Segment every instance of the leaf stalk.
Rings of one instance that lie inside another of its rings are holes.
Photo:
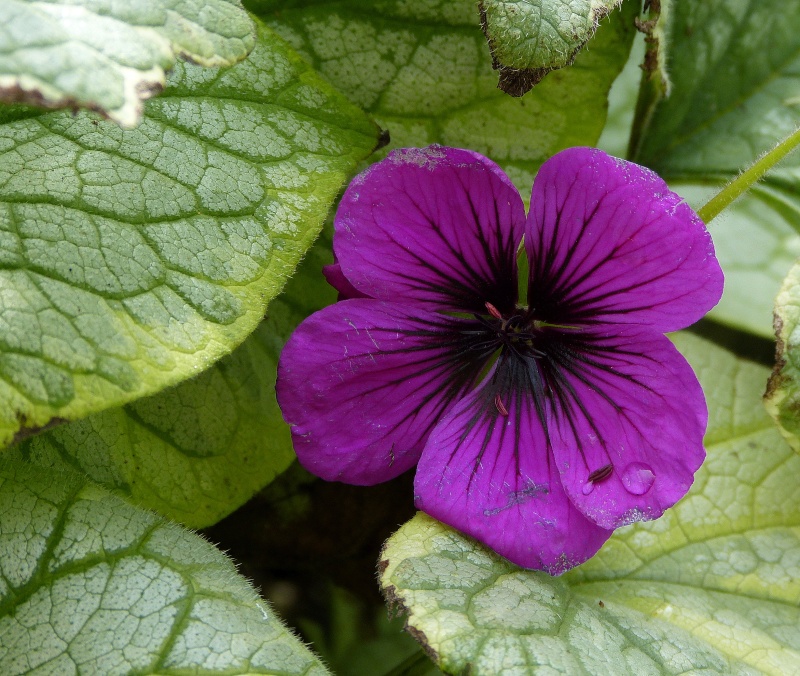
[[[748,168],[727,184],[697,212],[701,219],[707,224],[748,190],[772,168],[800,144],[800,127],[798,129],[761,157]]]

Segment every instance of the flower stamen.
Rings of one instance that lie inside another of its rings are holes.
[[[502,315],[496,307],[492,303],[488,302],[485,302],[485,306],[490,315],[496,319],[500,320],[504,319]]]
[[[591,472],[588,477],[588,481],[594,484],[599,483],[609,478],[613,471],[613,464],[608,464],[600,468]]]
[[[509,413],[502,400],[499,393],[495,397],[494,402],[495,406],[500,414],[505,417],[508,417]]]

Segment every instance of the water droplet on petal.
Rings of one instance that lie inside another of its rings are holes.
[[[588,481],[583,485],[582,490],[582,492],[584,496],[588,496],[593,491],[594,487],[594,483],[592,481]]]
[[[623,485],[628,492],[634,495],[644,495],[650,490],[655,480],[655,475],[651,467],[645,463],[635,462],[628,465],[623,471],[621,477]]]

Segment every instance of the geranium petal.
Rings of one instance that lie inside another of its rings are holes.
[[[284,418],[292,426],[293,444],[300,461],[309,471],[325,479],[365,485],[383,482],[400,474],[416,463],[431,429],[474,380],[482,367],[479,357],[467,362],[456,352],[464,346],[459,330],[472,328],[477,322],[405,308],[401,305],[368,299],[353,299],[331,305],[307,318],[291,336],[281,355],[278,367],[277,396]]]
[[[338,262],[329,265],[323,266],[322,272],[328,284],[338,291],[338,301],[356,298],[368,298],[368,296],[354,287],[344,275]]]
[[[550,424],[553,453],[566,490],[572,500],[585,515],[603,527],[614,528],[636,521],[655,519],[686,494],[705,455],[702,442],[708,418],[703,392],[690,366],[667,338],[644,327],[624,328],[615,336],[582,337],[574,342],[562,338],[558,345],[547,348],[549,371],[557,412]]]
[[[502,311],[512,311],[517,298],[516,250],[524,231],[525,216],[523,203],[517,190],[499,167],[489,160],[471,151],[435,146],[426,148],[396,150],[354,179],[343,196],[335,218],[334,249],[343,274],[362,293],[378,299],[427,305],[436,309],[485,313],[485,303],[489,302]]]
[[[592,148],[573,148],[557,154],[541,167],[534,184],[525,240],[530,264],[529,302],[544,320],[566,323],[601,323],[616,322],[648,324],[663,332],[681,329],[698,320],[720,300],[723,278],[709,234],[699,217],[654,173],[644,167],[614,158]]]
[[[563,489],[558,471],[548,449],[547,435],[533,400],[527,393],[528,369],[501,356],[492,373],[482,386],[466,396],[432,432],[419,463],[415,480],[415,499],[417,507],[434,517],[476,538],[518,565],[560,574],[591,557],[611,534],[582,515],[570,501]]]

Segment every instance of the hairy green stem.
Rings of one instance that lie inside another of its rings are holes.
[[[759,180],[775,165],[800,144],[800,129],[798,129],[770,151],[765,154],[747,169],[726,185],[715,196],[696,212],[704,222],[708,223],[744,193],[755,183]]]

